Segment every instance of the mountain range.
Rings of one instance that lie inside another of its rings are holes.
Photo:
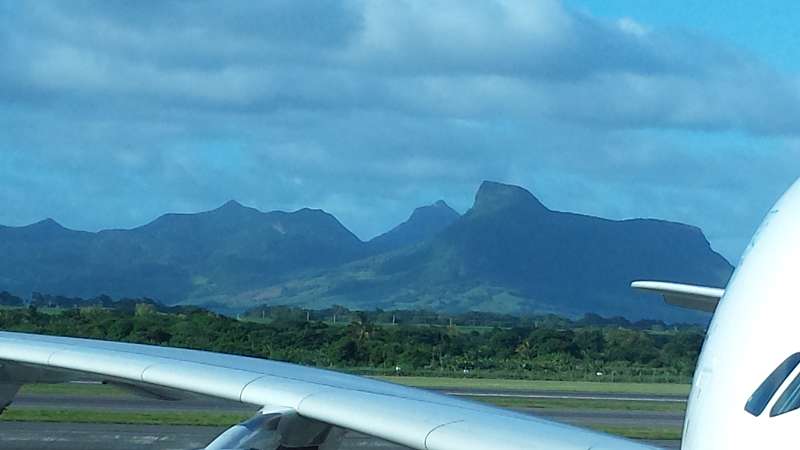
[[[660,279],[723,287],[734,268],[713,250],[699,228],[656,219],[612,220],[551,210],[522,187],[486,181],[478,188],[473,206],[462,216],[442,201],[416,209],[406,222],[367,242],[361,241],[333,216],[321,210],[303,209],[292,212],[262,212],[232,201],[214,210],[193,214],[167,214],[143,226],[127,230],[107,230],[94,233],[69,230],[50,219],[23,227],[0,227],[0,290],[26,295],[34,291],[77,296],[152,297],[168,303],[206,304],[241,310],[264,303],[297,305],[314,308],[339,305],[360,309],[393,309],[422,308],[456,312],[478,310],[520,314],[549,313],[576,316],[586,313],[679,321],[704,321],[708,317],[672,307],[630,291],[628,284],[634,279]]]

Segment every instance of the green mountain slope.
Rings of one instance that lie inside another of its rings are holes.
[[[588,312],[637,318],[663,318],[669,320],[703,320],[705,316],[683,312],[632,292],[627,286],[635,279],[649,278],[723,286],[733,270],[730,264],[712,249],[699,229],[678,223],[643,219],[616,221],[550,210],[523,188],[485,181],[478,191],[473,208],[431,240],[409,247],[349,263],[339,268],[296,279],[262,290],[248,292],[231,300],[235,304],[265,302],[315,306],[343,305],[358,308],[429,308],[454,311],[475,310],[518,313],[543,312],[578,315]]]

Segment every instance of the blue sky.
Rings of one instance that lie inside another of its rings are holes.
[[[800,174],[800,86],[798,82],[798,15],[788,2],[587,0],[383,1],[351,0],[300,2],[291,0],[210,2],[165,1],[157,3],[111,1],[19,2],[0,0],[0,215],[0,224],[23,225],[50,217],[71,228],[92,230],[140,225],[166,212],[210,210],[231,198],[263,210],[319,207],[333,213],[361,238],[369,238],[404,220],[413,208],[442,198],[461,211],[468,209],[480,180],[489,179],[523,185],[551,208],[615,218],[655,217],[702,226],[714,248],[735,262],[767,208]]]
[[[800,66],[800,30],[797,25],[796,3],[785,0],[776,0],[768,2],[755,2],[747,0],[716,0],[694,1],[678,0],[666,1],[618,0],[570,0],[566,3],[572,7],[600,17],[610,19],[628,17],[653,27],[686,31],[701,34],[748,52],[782,70],[797,70]]]

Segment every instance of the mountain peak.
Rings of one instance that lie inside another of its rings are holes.
[[[513,206],[533,207],[543,210],[548,210],[534,195],[525,189],[518,186],[491,181],[483,181],[476,194],[473,210],[478,211],[495,210]]]
[[[242,205],[242,204],[235,200],[231,199],[218,208],[216,209],[221,210],[229,210],[242,209],[246,209],[246,207]]]
[[[432,204],[416,208],[406,221],[387,232],[371,240],[370,244],[374,252],[387,251],[414,244],[431,238],[455,222],[460,218],[460,214],[454,210],[442,199]]]
[[[52,218],[47,218],[40,221],[29,225],[29,227],[34,228],[52,230],[63,230],[67,229]]]
[[[221,215],[227,217],[247,217],[259,212],[257,209],[243,205],[235,200],[230,200],[219,207],[208,212],[214,215]]]
[[[454,210],[443,200],[439,200],[432,204],[416,208],[412,213],[407,222],[413,222],[419,220],[427,220],[427,218],[440,217],[446,220],[455,220],[461,215]]]

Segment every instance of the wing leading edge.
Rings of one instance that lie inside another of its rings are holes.
[[[724,295],[725,289],[656,281],[634,281],[631,285],[632,288],[643,291],[661,294],[667,304],[705,312],[714,312],[719,302]]]
[[[363,433],[420,450],[464,450],[469,449],[530,450],[651,450],[655,448],[619,438],[549,421],[528,415],[371,379],[273,361],[191,350],[83,339],[0,332],[0,383],[14,384],[61,381],[90,378],[149,387],[165,388],[211,396],[274,409],[284,408],[295,412],[300,417]]]

